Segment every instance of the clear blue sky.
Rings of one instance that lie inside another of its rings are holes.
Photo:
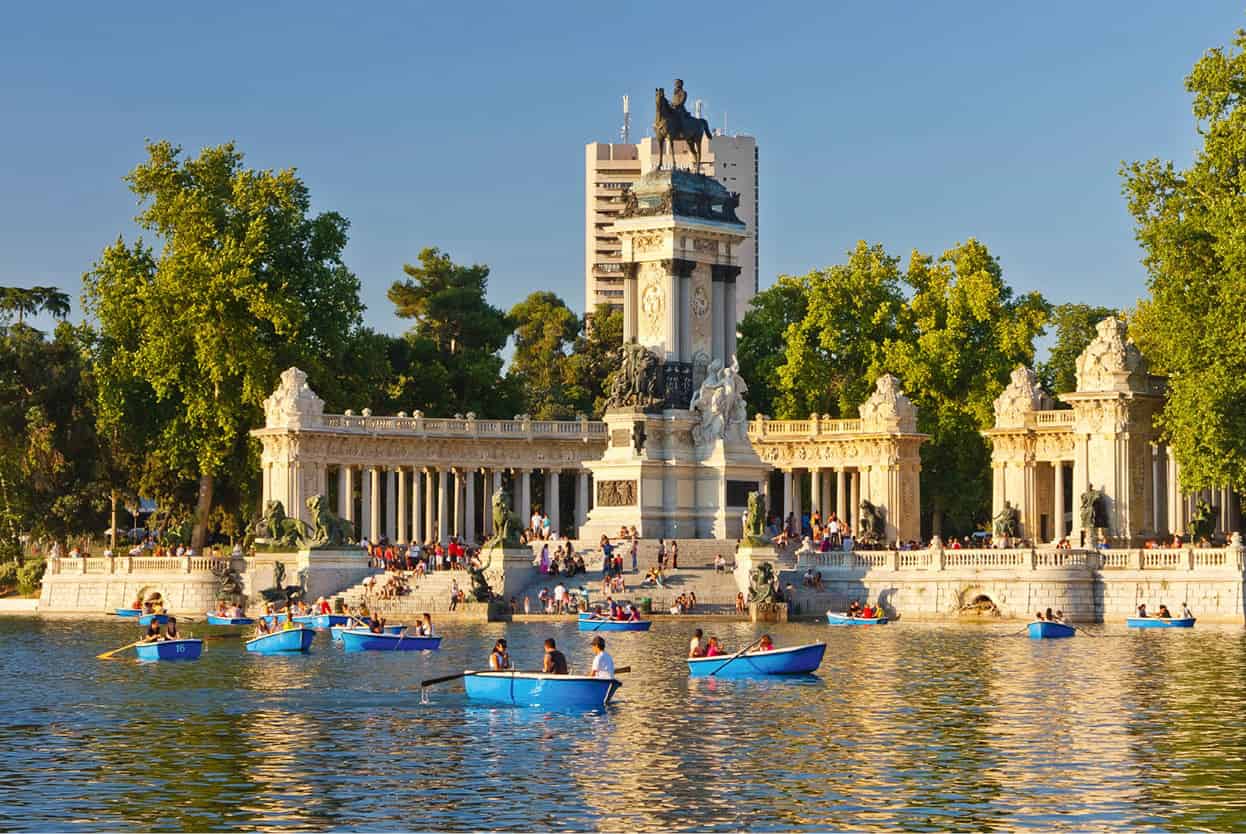
[[[652,90],[682,76],[714,125],[756,135],[761,150],[761,282],[836,262],[861,237],[906,257],[912,247],[938,252],[972,235],[988,243],[1018,290],[1039,289],[1052,300],[1129,305],[1146,290],[1117,174],[1120,161],[1155,156],[1188,161],[1196,139],[1182,80],[1203,50],[1227,42],[1246,18],[1240,1],[982,3],[447,3],[368,4],[301,2],[251,4],[24,3],[7,6],[0,41],[0,285],[55,284],[79,298],[81,275],[118,232],[131,236],[135,203],[120,178],[142,158],[144,138],[166,138],[192,151],[233,138],[255,167],[297,167],[319,209],[336,209],[353,222],[347,260],[361,280],[370,325],[400,332],[384,292],[423,246],[436,245],[461,261],[491,264],[490,300],[506,308],[534,289],[552,289],[577,310],[583,306],[583,144],[617,137],[620,95],[631,93],[638,133],[650,123]]]

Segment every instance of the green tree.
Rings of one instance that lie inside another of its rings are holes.
[[[564,393],[575,414],[581,413],[599,418],[605,412],[605,404],[618,364],[617,358],[623,335],[623,313],[607,304],[599,304],[591,317],[583,321],[571,351],[564,364]]]
[[[536,419],[567,419],[576,415],[575,405],[569,402],[565,391],[567,374],[568,351],[580,330],[580,320],[555,293],[537,290],[512,308],[508,316],[514,327],[515,345],[508,376],[523,394],[526,412]]]
[[[848,255],[847,263],[813,272],[801,279],[806,291],[806,313],[800,320],[788,325],[783,338],[786,344],[784,364],[778,368],[779,395],[775,404],[776,416],[789,419],[804,418],[814,413],[843,417],[851,416],[873,387],[872,370],[880,365],[885,341],[894,337],[903,300],[897,259],[888,255],[880,245],[870,246],[862,240]]]
[[[1246,288],[1246,191],[1243,187],[1246,140],[1246,31],[1238,30],[1231,49],[1213,48],[1199,59],[1184,84],[1193,97],[1193,113],[1202,144],[1189,167],[1179,171],[1172,163],[1153,159],[1122,166],[1123,188],[1143,251],[1150,296],[1139,304],[1129,330],[1154,369],[1168,375],[1168,395],[1157,422],[1181,469],[1182,487],[1189,490],[1227,486],[1246,490],[1246,323],[1239,312]]]
[[[9,287],[0,287],[0,316],[9,321],[16,314],[19,324],[23,324],[26,316],[44,312],[57,319],[65,319],[70,311],[70,300],[68,295],[55,287],[37,286],[31,288]]]
[[[924,519],[934,534],[970,532],[989,507],[989,450],[980,432],[993,424],[993,403],[1017,364],[1033,364],[1034,340],[1044,332],[1051,306],[1035,291],[1017,297],[1003,279],[1001,265],[982,243],[971,239],[945,252],[938,260],[914,251],[904,280],[913,294],[902,312],[898,335],[886,341],[884,367],[897,375],[918,409],[918,427],[932,436],[922,449],[921,489]]]
[[[205,149],[195,158],[182,158],[181,149],[165,141],[147,144],[148,157],[125,178],[141,204],[137,223],[160,242],[155,250],[140,238],[130,245],[120,238],[106,249],[84,280],[86,309],[100,323],[94,361],[99,386],[100,433],[117,437],[132,453],[147,448],[144,493],[174,501],[180,483],[195,482],[193,545],[203,547],[218,480],[225,480],[239,496],[255,481],[256,453],[247,433],[262,420],[261,404],[286,366],[300,365],[318,386],[335,357],[341,357],[360,320],[359,283],[341,260],[349,223],[333,211],[311,216],[308,190],[292,169],[275,171],[247,169],[233,143]]]
[[[1054,394],[1068,393],[1076,390],[1076,360],[1096,335],[1096,325],[1105,318],[1119,316],[1119,311],[1112,308],[1075,303],[1066,303],[1053,307],[1051,320],[1055,330],[1056,339],[1046,362],[1039,365],[1037,373],[1045,389]]]
[[[419,253],[419,265],[403,265],[408,279],[394,282],[388,294],[399,316],[415,320],[405,337],[410,347],[410,373],[401,373],[395,383],[397,390],[411,392],[413,401],[428,401],[439,413],[473,413],[488,417],[512,416],[521,403],[516,387],[501,378],[503,363],[500,353],[511,333],[507,316],[486,301],[488,266],[459,266],[436,248],[426,248]]]
[[[775,284],[755,295],[738,327],[737,356],[742,376],[749,386],[747,405],[754,414],[776,415],[776,405],[780,397],[779,369],[786,360],[785,340],[788,327],[803,320],[807,309],[807,277],[784,276],[779,277]]]

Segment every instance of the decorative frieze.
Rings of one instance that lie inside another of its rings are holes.
[[[636,487],[636,482],[629,480],[607,480],[597,482],[597,505],[607,507],[632,506],[637,504]]]

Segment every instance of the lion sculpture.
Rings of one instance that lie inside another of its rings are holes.
[[[302,537],[301,544],[305,547],[339,547],[349,543],[353,537],[353,524],[340,518],[330,511],[328,497],[320,493],[307,499],[306,504],[311,516],[312,522],[306,535]]]

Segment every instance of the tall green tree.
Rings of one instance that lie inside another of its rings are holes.
[[[1076,390],[1076,360],[1096,335],[1096,325],[1105,318],[1119,316],[1119,311],[1112,308],[1075,303],[1066,303],[1055,306],[1052,312],[1051,321],[1055,331],[1055,342],[1050,351],[1048,360],[1038,366],[1037,373],[1045,389],[1054,394],[1068,393]]]
[[[782,391],[778,372],[786,360],[785,340],[789,326],[802,321],[807,311],[808,276],[798,277],[782,275],[774,285],[754,295],[747,310],[738,327],[737,356],[741,374],[749,386],[748,407],[753,413],[775,416]]]
[[[12,287],[0,287],[0,317],[9,320],[16,314],[19,324],[24,324],[26,316],[44,312],[57,319],[65,319],[70,311],[70,297],[56,287],[44,286],[35,286],[30,288]]]
[[[777,369],[780,391],[775,405],[776,417],[803,418],[815,413],[841,417],[851,416],[872,390],[871,369],[880,365],[885,341],[894,337],[903,300],[897,259],[887,254],[880,244],[871,246],[862,241],[848,255],[847,263],[810,273],[802,279],[806,295],[806,313],[800,320],[787,326],[784,336],[784,364]]]
[[[401,389],[424,392],[414,398],[430,395],[439,413],[473,413],[488,417],[512,416],[521,404],[516,387],[502,379],[503,360],[500,353],[512,333],[506,314],[486,302],[488,266],[460,266],[436,248],[426,248],[419,253],[419,265],[403,265],[407,278],[393,283],[388,294],[399,316],[415,320],[406,337],[411,349],[411,373],[403,375],[395,384]]]
[[[507,375],[523,394],[526,412],[540,420],[567,419],[576,415],[576,406],[568,401],[566,390],[568,352],[580,329],[580,320],[555,293],[547,291],[536,291],[514,306],[509,313],[509,318],[514,327],[514,351]]]
[[[1226,486],[1246,491],[1246,322],[1241,315],[1242,298],[1246,296],[1246,125],[1246,31],[1237,30],[1231,49],[1213,48],[1200,58],[1184,82],[1193,99],[1193,113],[1202,144],[1189,167],[1181,169],[1155,158],[1122,166],[1123,188],[1143,251],[1150,296],[1139,304],[1129,330],[1153,368],[1168,375],[1168,396],[1157,421],[1181,469],[1182,487],[1193,490]]]
[[[898,336],[886,340],[883,367],[899,376],[908,395],[918,407],[918,427],[932,437],[922,450],[921,490],[924,526],[935,534],[969,532],[989,509],[989,449],[980,432],[993,424],[993,403],[1017,364],[1033,365],[1035,339],[1043,333],[1051,307],[1036,291],[1018,296],[1004,281],[1001,266],[984,244],[972,239],[945,252],[938,260],[914,251],[903,280],[913,292],[900,317]]]
[[[181,149],[164,141],[147,144],[148,157],[125,178],[141,204],[137,224],[159,242],[154,248],[140,238],[130,245],[118,237],[84,277],[86,309],[100,324],[94,360],[99,387],[100,434],[120,437],[131,451],[148,448],[149,469],[143,475],[147,494],[168,495],[172,483],[196,483],[193,544],[203,547],[218,480],[230,482],[236,495],[255,480],[256,455],[247,433],[262,421],[261,405],[285,367],[299,364],[317,385],[329,366],[327,358],[341,356],[360,319],[359,283],[340,258],[347,241],[348,221],[334,212],[311,215],[309,191],[293,170],[250,170],[232,142],[203,150],[197,157],[183,157]]]
[[[623,313],[607,304],[599,304],[591,317],[584,319],[564,365],[564,393],[574,413],[598,417],[604,414],[606,402],[614,376],[618,369],[618,352],[623,340]]]

